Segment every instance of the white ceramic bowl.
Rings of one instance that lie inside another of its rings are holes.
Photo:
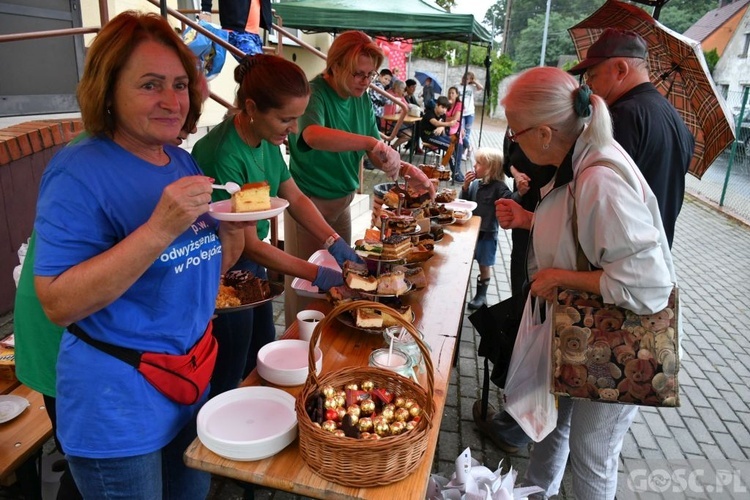
[[[293,442],[297,435],[297,422],[294,397],[280,389],[253,386],[230,390],[211,399],[201,409],[197,417],[197,433],[200,440],[207,448],[220,456],[234,460],[245,461],[259,460],[274,455]]]
[[[473,212],[466,210],[454,210],[455,224],[461,225],[466,224],[473,216]],[[459,217],[459,214],[464,214],[464,217]]]
[[[306,380],[308,373],[308,356],[309,342],[296,339],[282,339],[270,343],[261,348],[257,357],[257,369],[259,374],[264,380],[280,386],[291,386],[302,385]],[[322,350],[316,346],[315,353],[315,362],[316,374],[320,373],[322,366]]]

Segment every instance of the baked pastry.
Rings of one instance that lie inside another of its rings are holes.
[[[355,325],[360,328],[373,329],[382,328],[384,324],[383,316],[376,310],[363,307],[356,310],[355,317]]]
[[[397,310],[401,318],[407,322],[412,323],[413,314],[410,306],[406,305],[399,308]],[[394,318],[389,314],[381,311],[382,317],[382,327],[398,326],[401,324]]]
[[[234,287],[242,304],[251,304],[266,299],[271,296],[270,286],[268,282],[257,277],[253,276],[253,277]]]
[[[416,232],[417,228],[417,221],[413,216],[403,215],[398,216],[393,216],[388,218],[386,224],[392,235],[393,234],[410,234]]]
[[[408,269],[405,273],[406,279],[413,285],[415,289],[421,289],[426,287],[427,283],[426,277],[424,271],[422,267],[414,267]]]
[[[410,236],[400,235],[391,235],[382,241],[382,249],[381,258],[385,260],[398,260],[403,258],[410,252],[412,245]]]
[[[404,273],[397,270],[396,272],[386,273],[380,275],[377,280],[377,293],[380,295],[388,295],[399,296],[407,292],[410,288],[409,284],[406,282]]]
[[[359,290],[367,292],[375,292],[378,288],[378,279],[371,276],[365,276],[355,273],[347,273],[345,280],[348,287],[354,290]]]
[[[251,212],[271,209],[270,194],[270,187],[267,181],[244,184],[240,190],[231,196],[232,212]]]
[[[445,188],[436,194],[435,198],[435,202],[440,203],[449,203],[455,201],[457,194],[455,189]]]

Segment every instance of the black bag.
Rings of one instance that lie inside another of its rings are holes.
[[[493,366],[490,380],[499,387],[504,386],[511,357],[523,311],[526,294],[518,294],[490,307],[483,306],[468,317],[470,321],[481,337],[478,349],[478,354],[485,358],[485,372],[487,372],[487,361],[492,362]]]

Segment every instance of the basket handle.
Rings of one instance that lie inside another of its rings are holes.
[[[320,385],[315,368],[315,347],[323,331],[337,316],[363,307],[385,312],[395,319],[398,324],[406,329],[411,335],[418,347],[424,360],[427,379],[427,389],[429,410],[428,414],[432,415],[434,388],[434,370],[429,351],[413,324],[403,319],[398,311],[390,307],[374,301],[359,300],[341,303],[330,312],[316,325],[309,343],[308,358],[308,376],[316,387]]]

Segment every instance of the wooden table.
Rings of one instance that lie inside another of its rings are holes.
[[[38,450],[52,435],[51,424],[46,411],[42,395],[28,387],[24,385],[18,385],[10,394],[25,398],[29,401],[30,405],[22,414],[6,423],[0,424],[0,480],[15,470]]]
[[[411,305],[416,315],[415,325],[431,348],[431,356],[435,371],[434,394],[435,410],[426,455],[416,470],[404,480],[386,486],[360,489],[333,484],[314,473],[305,463],[300,455],[297,440],[276,455],[267,459],[249,462],[240,462],[220,457],[207,449],[196,439],[187,449],[184,457],[188,466],[248,482],[311,497],[331,499],[424,499],[431,470],[447,393],[453,356],[456,349],[472,262],[481,219],[473,216],[464,226],[454,225],[446,227],[443,240],[435,244],[435,255],[423,265],[428,281],[427,287],[404,297],[404,302]],[[366,366],[370,352],[384,343],[382,336],[363,333],[335,321],[322,334],[321,347],[324,353],[323,373],[348,366]],[[272,385],[262,380],[254,371],[241,385]],[[296,323],[285,332],[283,338],[297,338],[297,327]],[[311,306],[326,312],[332,308],[324,301],[317,301]],[[295,396],[300,392],[301,386],[283,389]]]
[[[404,117],[403,124],[411,125],[412,131],[412,136],[409,142],[409,163],[413,163],[414,153],[419,140],[418,136],[419,130],[418,124],[421,120],[421,117],[417,117],[408,114]],[[400,117],[400,114],[393,114],[391,115],[386,115],[382,117],[385,121],[397,123]]]

